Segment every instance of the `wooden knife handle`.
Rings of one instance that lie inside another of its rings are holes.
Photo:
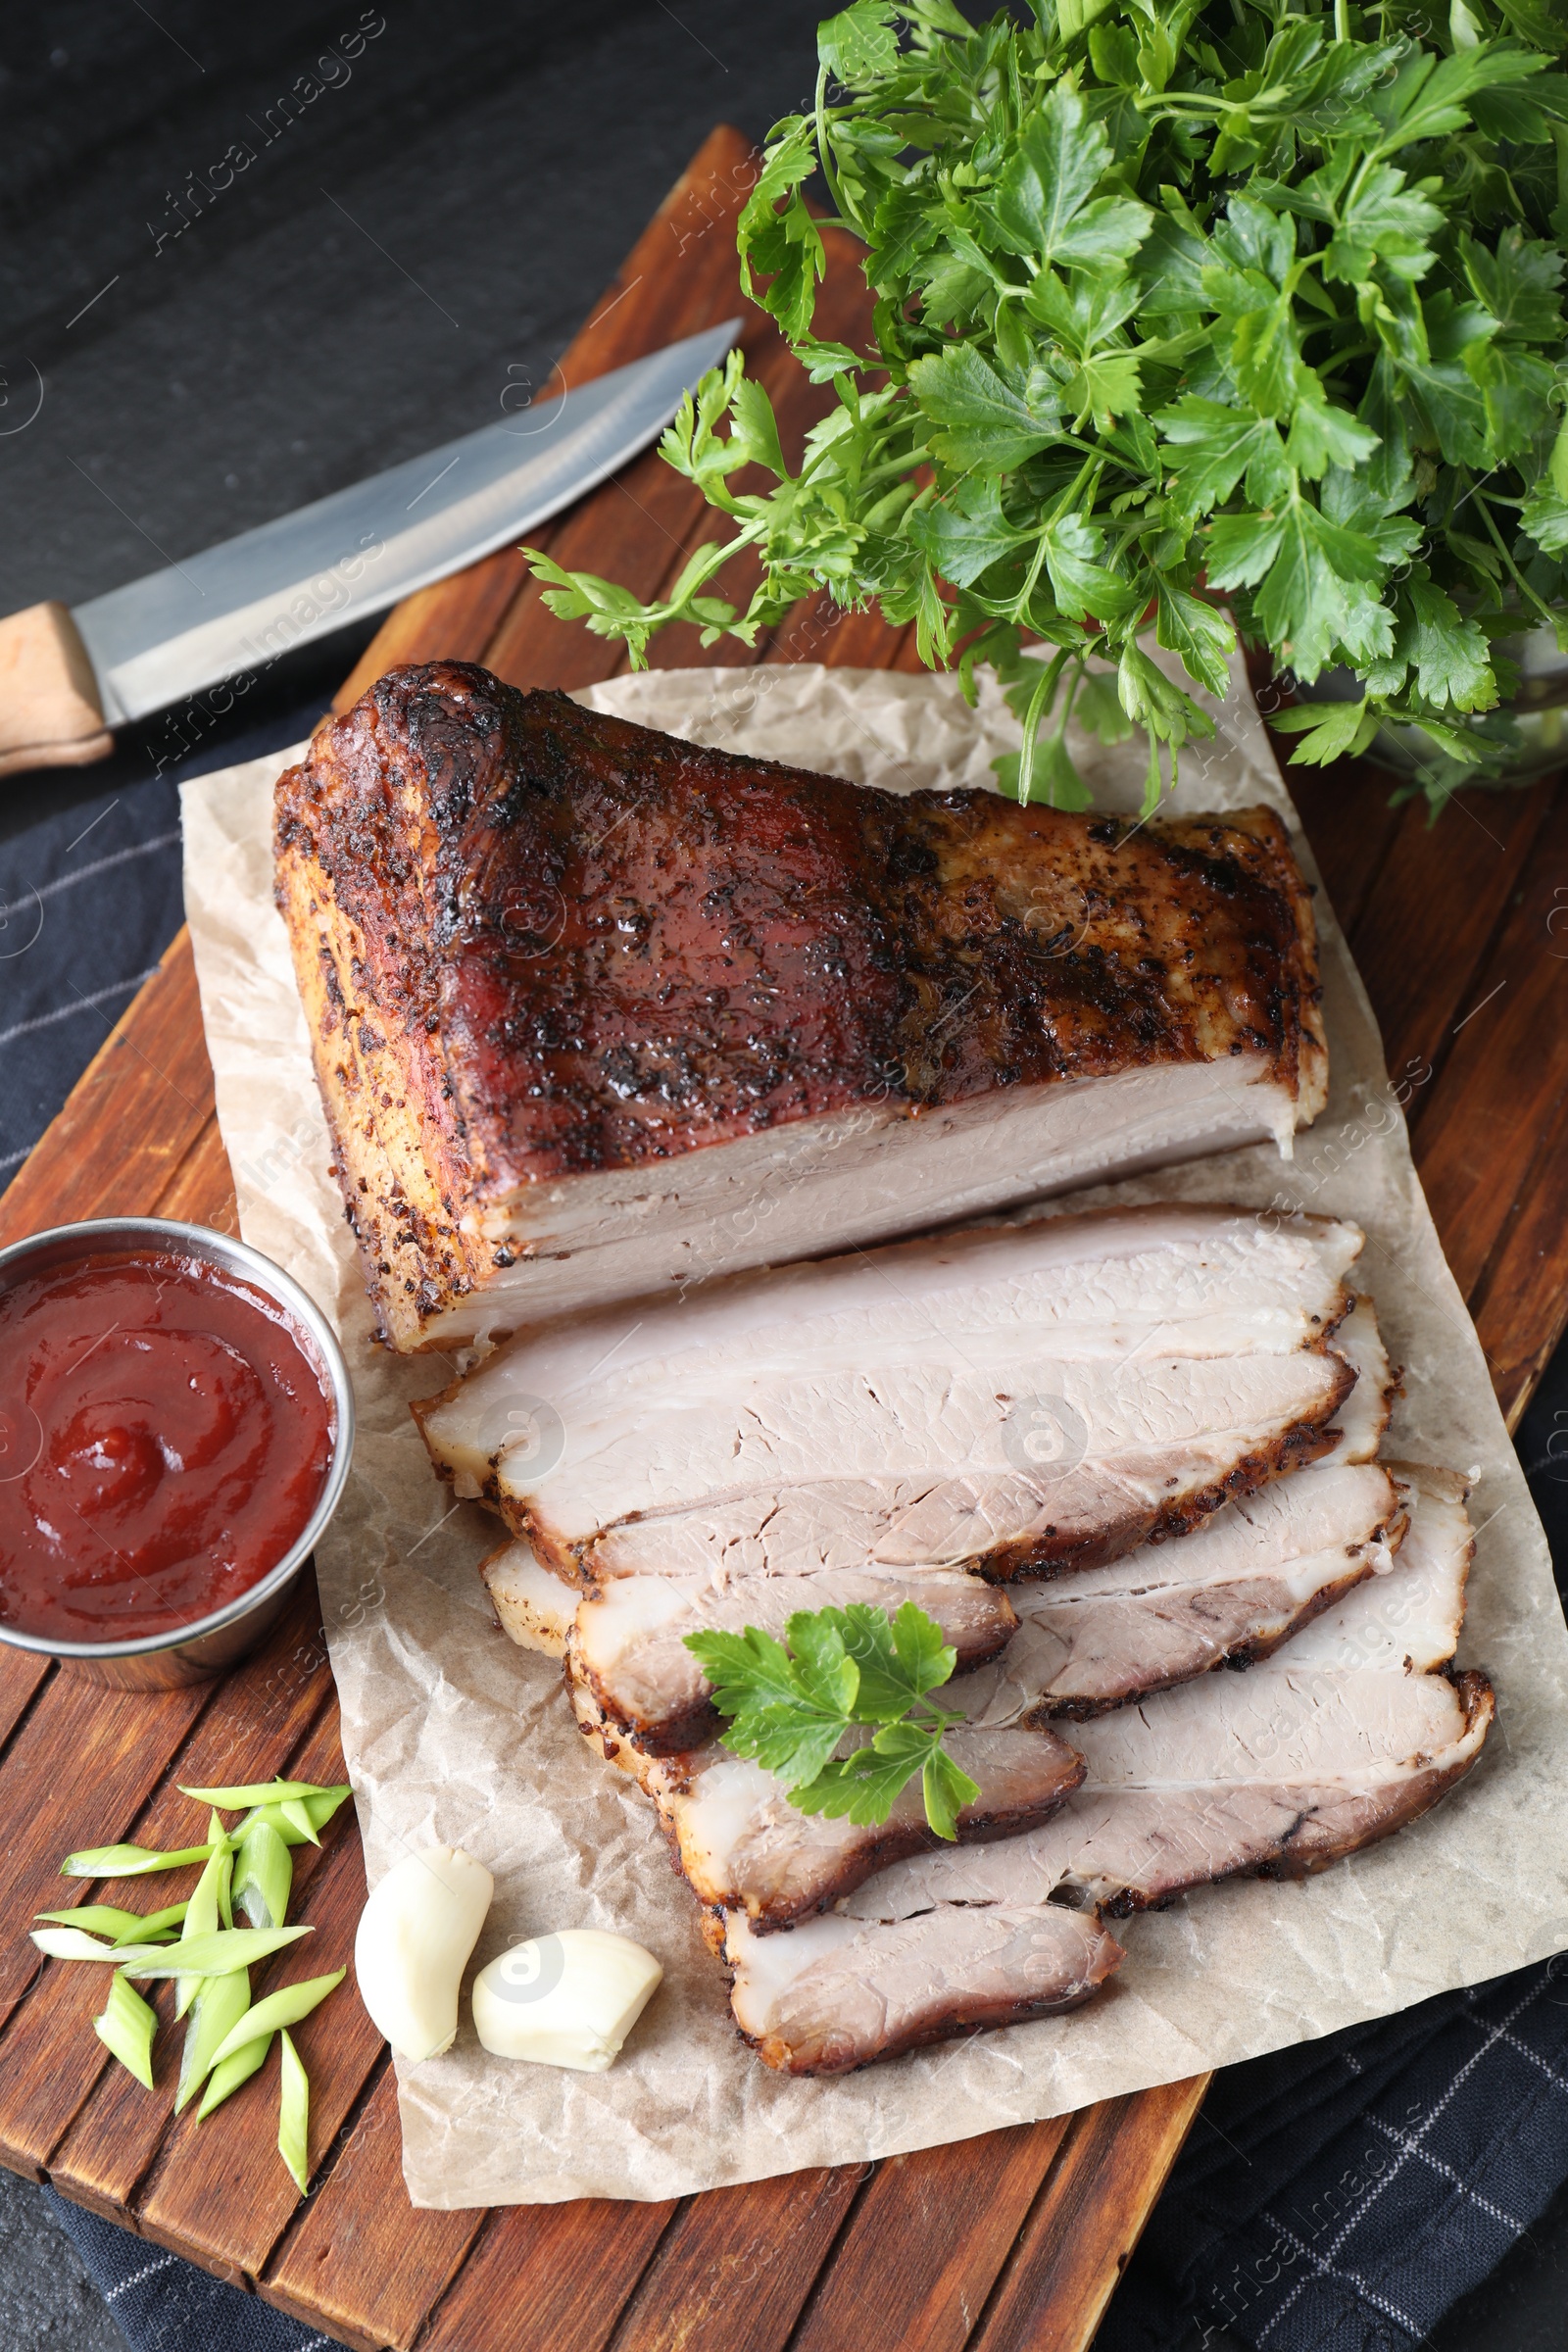
[[[92,664],[70,612],[64,605],[51,600],[0,620],[0,775],[35,767],[83,764],[107,756],[114,747],[105,723]]]

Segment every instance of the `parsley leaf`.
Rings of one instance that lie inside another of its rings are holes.
[[[798,1809],[865,1825],[885,1822],[908,1782],[919,1776],[928,1822],[941,1838],[956,1838],[957,1812],[981,1793],[941,1743],[956,1715],[928,1705],[929,1693],[951,1680],[956,1657],[933,1620],[909,1601],[893,1616],[867,1603],[797,1613],[788,1621],[787,1646],[758,1628],[688,1635],[684,1641],[708,1676],[714,1705],[728,1720],[721,1740],[734,1752],[779,1775]],[[869,1740],[858,1738],[861,1727],[873,1727]]]
[[[1322,760],[1395,723],[1495,774],[1507,754],[1489,646],[1548,621],[1568,635],[1568,399],[1559,380],[1568,220],[1568,37],[1555,0],[1458,0],[1437,20],[1297,0],[1289,12],[1130,0],[1057,0],[973,22],[951,0],[856,0],[820,25],[814,100],[775,126],[736,227],[741,278],[833,405],[791,472],[765,392],[737,357],[695,389],[660,446],[725,523],[655,602],[532,552],[547,606],[646,660],[653,633],[676,621],[751,648],[815,590],[913,630],[923,662],[996,669],[1027,740],[997,764],[1003,787],[1061,807],[1086,805],[1065,740],[1066,717],[1147,733],[1151,808],[1208,721],[1191,688],[1220,691],[1232,630],[1208,600],[1224,593],[1239,631],[1309,679],[1331,665],[1353,672],[1355,695],[1305,729],[1297,757]],[[871,344],[858,348],[816,331],[829,256],[834,273],[859,269],[876,297]],[[835,218],[829,237],[806,191],[820,178]]]

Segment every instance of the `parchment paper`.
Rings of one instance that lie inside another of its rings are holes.
[[[362,1433],[343,1508],[317,1554],[326,1627],[371,1883],[410,1847],[461,1842],[496,1874],[497,1894],[474,1966],[522,1936],[577,1924],[624,1932],[660,1955],[666,1979],[616,2067],[595,2077],[489,2059],[466,2022],[448,2056],[400,2073],[406,2182],[416,2204],[445,2207],[600,2195],[653,2200],[799,2168],[875,2158],[1037,2118],[1264,2052],[1515,1968],[1568,1945],[1568,1642],[1540,1526],[1416,1179],[1397,1100],[1423,1081],[1420,1066],[1388,1082],[1370,1008],[1329,906],[1318,897],[1333,1074],[1331,1105],[1285,1164],[1271,1147],[1248,1149],[1074,1199],[1277,1200],[1354,1218],[1369,1234],[1362,1265],[1406,1386],[1388,1451],[1477,1472],[1478,1557],[1461,1658],[1494,1675],[1500,1717],[1478,1770],[1435,1814],[1307,1884],[1245,1882],[1200,1891],[1123,1929],[1129,1958],[1105,1993],[1081,2013],[979,2035],[832,2082],[793,2082],[767,2072],[734,2035],[723,1983],[643,1798],[588,1751],[571,1724],[553,1662],[514,1647],[496,1628],[474,1571],[499,1524],[436,1484],[406,1405],[451,1376],[442,1360],[399,1361],[378,1348],[335,1185],[282,924],[270,901],[270,787],[282,762],[274,756],[184,786],[186,896],[220,1112],[246,1239],[285,1265],[337,1320],[354,1371]],[[591,689],[581,700],[691,737],[892,786],[991,784],[989,760],[1018,736],[994,690],[970,713],[951,679],[801,667],[654,673]],[[1284,811],[1310,862],[1250,695],[1238,675],[1211,745],[1183,760],[1180,807],[1220,809],[1263,800]],[[1109,752],[1080,744],[1080,765],[1106,806],[1137,807],[1142,741]]]

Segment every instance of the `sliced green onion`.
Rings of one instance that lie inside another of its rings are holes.
[[[288,1846],[271,1822],[259,1814],[243,1836],[235,1862],[232,1901],[254,1928],[265,1929],[284,1924],[292,1885],[293,1867]]]
[[[116,1942],[164,1940],[182,1925],[187,1906],[184,1901],[148,1915],[125,1914],[128,1925],[116,1936]]]
[[[238,2020],[216,2055],[214,2065],[219,2065],[260,2034],[270,2035],[275,2031],[296,2024],[311,2013],[341,1982],[347,1971],[340,1969],[330,1974],[281,1987],[259,2002],[249,2013]]]
[[[189,1900],[180,1940],[186,1944],[198,1936],[210,1936],[219,1931],[220,1919],[220,1894],[225,1865],[231,1865],[227,1838],[215,1813],[213,1818],[217,1833],[207,1864]],[[203,1980],[197,1972],[181,1977],[177,1988],[174,2014],[176,2021],[183,2018],[194,2002]]]
[[[225,1810],[236,1810],[292,1799],[337,1793],[321,1785],[276,1779],[267,1784],[246,1784],[213,1788],[181,1787],[182,1792],[193,1799]]]
[[[278,1810],[285,1823],[297,1830],[301,1836],[315,1845],[319,1845],[319,1837],[305,1802],[299,1798],[279,1803]]]
[[[210,2114],[258,2071],[265,2062],[271,2042],[270,2036],[249,2043],[213,2072],[197,2113],[198,2121]]]
[[[238,1823],[232,1836],[240,1840],[258,1820],[266,1819],[278,1833],[287,1845],[294,1846],[304,1842],[317,1842],[316,1838],[287,1819],[282,1804],[273,1803],[254,1810]],[[352,1792],[346,1785],[298,1801],[314,1833],[324,1826]]]
[[[280,2031],[280,2082],[278,2150],[302,2196],[308,2193],[309,2079],[287,2030]]]
[[[242,1970],[223,1976],[192,1980],[196,1988],[184,2035],[174,2108],[177,2115],[210,2075],[218,2048],[239,2017],[250,2007],[249,1972]]]
[[[123,1843],[72,1853],[61,1865],[61,1875],[76,1878],[114,1878],[137,1876],[206,1861],[212,1851],[209,1844],[169,1852],[158,1852],[132,1844]]]
[[[147,1916],[108,1905],[84,1905],[66,1910],[40,1912],[34,1916],[37,1920],[74,1926],[121,1942],[132,1939],[151,1940],[178,1927],[187,1907],[181,1903]]]
[[[94,2032],[133,2077],[147,2088],[153,2088],[151,2052],[158,2022],[155,2011],[140,1997],[122,1973],[115,1974],[105,2011],[93,2021]]]
[[[215,1934],[161,1947],[135,1947],[133,1956],[122,1947],[114,1954],[137,1978],[165,1978],[192,1974],[203,1977],[224,1975],[259,1964],[262,1960],[314,1931],[306,1925],[264,1931],[244,1929],[220,1930]]]
[[[101,1959],[120,1963],[123,1958],[125,1949],[86,1935],[82,1930],[67,1925],[32,1930],[31,1937],[38,1949],[49,1957],[63,1960]],[[161,1947],[149,1946],[132,1947],[151,1952]]]

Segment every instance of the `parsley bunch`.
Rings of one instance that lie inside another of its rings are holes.
[[[913,1603],[905,1602],[894,1617],[867,1603],[797,1613],[787,1622],[787,1647],[760,1628],[688,1635],[685,1640],[710,1683],[714,1704],[729,1719],[722,1743],[779,1775],[797,1808],[864,1825],[884,1823],[906,1783],[919,1774],[927,1820],[940,1838],[956,1838],[957,1812],[981,1792],[942,1746],[943,1736],[957,1716],[930,1704],[928,1693],[951,1679],[956,1659],[938,1626]],[[875,1727],[869,1741],[836,1752],[858,1727]]]
[[[974,28],[949,0],[861,1],[821,25],[815,107],[777,124],[738,230],[742,279],[837,402],[790,473],[767,396],[735,356],[686,402],[661,447],[733,528],[699,551],[661,604],[533,555],[551,606],[644,654],[650,632],[679,618],[749,644],[814,589],[915,628],[926,663],[995,664],[1025,728],[1008,779],[1021,798],[1087,806],[1063,737],[1068,712],[1109,741],[1147,730],[1151,808],[1183,742],[1213,734],[1211,719],[1149,656],[1148,626],[1196,682],[1222,696],[1235,622],[1305,684],[1341,664],[1359,682],[1354,700],[1294,708],[1276,723],[1304,733],[1295,759],[1320,762],[1365,748],[1384,722],[1417,728],[1447,777],[1499,769],[1516,733],[1498,709],[1517,683],[1498,643],[1549,620],[1568,650],[1568,449],[1559,293],[1568,229],[1568,78],[1549,68],[1568,36],[1547,0],[1432,0],[1438,24],[1398,0],[1032,0],[1027,24],[1004,14]],[[858,353],[813,332],[824,242],[804,188],[818,172],[875,293],[875,351]],[[741,612],[712,584],[743,548],[761,559],[762,580]],[[771,479],[760,492],[736,486],[752,466]]]

